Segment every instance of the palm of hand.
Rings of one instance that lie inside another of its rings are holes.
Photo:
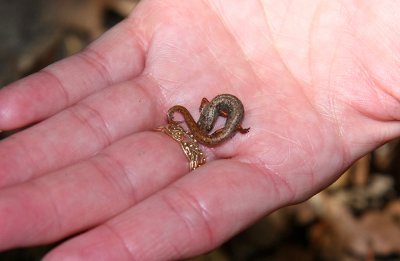
[[[281,206],[303,200],[331,182],[356,158],[399,133],[396,93],[391,86],[395,79],[384,78],[371,61],[391,67],[384,58],[375,61],[374,53],[366,54],[363,48],[353,51],[362,42],[368,48],[377,48],[373,38],[358,31],[342,32],[350,22],[340,16],[326,24],[321,17],[336,15],[334,6],[310,6],[296,13],[300,18],[281,13],[279,4],[261,6],[258,1],[251,1],[245,5],[209,2],[163,1],[144,1],[130,17],[81,54],[47,68],[42,72],[21,81],[0,93],[0,129],[14,128],[61,111],[56,115],[2,143],[0,147],[0,183],[4,188],[0,193],[0,213],[5,213],[0,225],[5,240],[0,240],[1,249],[53,241],[90,227],[96,227],[68,241],[49,255],[49,259],[70,256],[149,260],[187,257],[208,250],[261,216]],[[163,124],[168,107],[179,103],[196,112],[202,97],[211,98],[220,93],[231,93],[241,98],[246,111],[243,127],[251,127],[250,133],[236,136],[220,147],[205,150],[210,162],[191,175],[187,175],[187,162],[176,144],[166,136],[149,130]],[[350,23],[356,29],[357,19],[363,21],[362,12]],[[294,19],[301,21],[296,28]],[[281,8],[288,12],[294,8]]]

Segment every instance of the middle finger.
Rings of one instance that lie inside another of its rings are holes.
[[[161,122],[163,114],[157,112],[160,108],[159,101],[149,94],[157,91],[149,85],[148,81],[138,78],[133,81],[129,81],[103,90],[41,123],[1,141],[0,146],[0,187],[14,184],[63,167],[88,157],[120,138],[134,132],[141,131],[153,128]]]

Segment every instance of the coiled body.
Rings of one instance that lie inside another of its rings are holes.
[[[196,140],[202,144],[208,146],[214,146],[219,144],[234,136],[236,132],[247,133],[250,128],[244,129],[240,126],[244,116],[244,108],[242,103],[236,96],[229,94],[222,94],[209,101],[205,98],[203,98],[200,108],[200,115],[199,119],[196,123],[189,111],[184,107],[180,105],[176,105],[169,109],[167,114],[168,122],[171,123],[178,123],[172,119],[175,112],[179,112],[183,117],[186,124],[189,130]],[[210,134],[210,132],[213,128],[219,116],[226,117],[226,121],[224,127]]]

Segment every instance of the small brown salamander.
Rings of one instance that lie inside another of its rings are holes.
[[[217,96],[209,102],[206,98],[203,98],[200,107],[200,116],[197,124],[188,110],[184,107],[180,105],[176,105],[169,109],[167,114],[168,122],[171,123],[180,123],[173,120],[174,113],[179,112],[183,117],[188,128],[198,142],[207,146],[215,146],[225,141],[233,136],[238,131],[241,133],[247,133],[250,128],[243,129],[241,125],[244,115],[244,108],[242,102],[236,97],[230,94],[222,94]],[[224,127],[210,134],[209,133],[213,128],[219,115],[227,118]]]

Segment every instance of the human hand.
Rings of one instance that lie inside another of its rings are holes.
[[[43,120],[39,123],[1,142],[0,147],[0,249],[49,243],[81,232],[50,252],[46,260],[80,259],[91,260],[155,260],[180,259],[208,251],[261,217],[280,207],[305,200],[332,182],[356,159],[386,141],[399,136],[400,132],[397,83],[399,22],[393,10],[399,9],[398,3],[354,1],[339,2],[327,1],[303,4],[299,2],[273,1],[214,1],[144,0],[129,17],[80,54],[64,60],[11,85],[0,92],[0,130],[12,129]],[[245,108],[244,127],[251,127],[250,133],[238,134],[223,145],[205,151],[209,163],[188,174],[187,161],[178,144],[166,135],[151,130],[165,123],[166,111],[175,104],[187,105],[193,113],[197,110],[202,97],[212,98],[221,93],[232,93],[241,99]]]

